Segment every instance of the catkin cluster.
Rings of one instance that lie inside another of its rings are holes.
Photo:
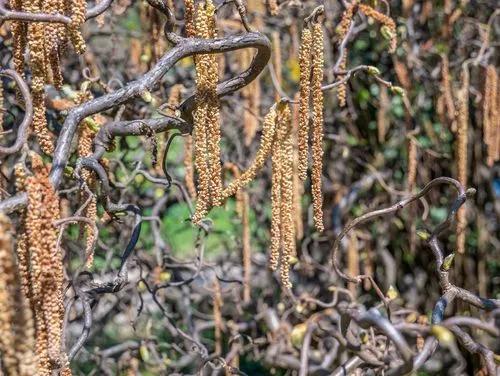
[[[198,174],[198,187],[196,209],[192,219],[193,223],[199,223],[207,213],[210,207],[220,205],[222,201],[222,183],[220,155],[220,141],[221,137],[220,124],[219,101],[216,90],[218,81],[218,64],[215,54],[199,55],[195,61],[196,71],[196,88],[195,101],[196,105],[193,114],[194,123],[193,136],[195,168]],[[199,38],[212,38],[216,35],[215,26],[215,6],[211,0],[207,0],[197,7],[195,20],[196,34]]]
[[[60,57],[70,39],[77,53],[83,53],[85,45],[80,29],[85,20],[86,0],[80,0],[71,1],[67,0],[11,0],[9,5],[12,9],[29,13],[63,14],[71,18],[70,24],[13,21],[12,25],[14,66],[19,74],[24,75],[24,57],[26,50],[30,51],[28,63],[32,74],[32,91],[34,110],[33,126],[41,148],[46,153],[50,155],[53,151],[53,142],[52,137],[47,127],[44,85],[53,84],[56,88],[60,88],[63,81],[60,64]]]
[[[309,134],[309,123],[311,123],[312,131],[311,147],[312,161],[311,183],[312,187],[314,222],[319,232],[323,231],[322,197],[321,183],[323,150],[323,93],[321,87],[323,78],[324,58],[324,36],[322,26],[319,22],[312,25],[312,30],[304,29],[300,54],[300,88],[298,144],[298,175],[304,181],[307,175]],[[309,119],[309,102],[312,102],[312,110],[311,119]]]
[[[489,65],[486,70],[486,74],[483,104],[483,139],[487,149],[487,162],[488,166],[492,166],[494,162],[500,160],[500,124],[499,111],[498,109],[500,105],[500,86],[498,80],[498,74],[494,66],[495,65]]]
[[[278,114],[276,120],[276,137],[271,158],[272,160],[272,182],[271,195],[272,203],[271,226],[270,266],[272,270],[276,270],[279,266],[281,282],[284,287],[291,288],[289,274],[291,259],[295,256],[296,246],[294,216],[293,210],[294,206],[293,197],[293,136],[291,128],[291,114],[289,106],[280,102],[278,105]]]
[[[0,213],[0,333],[0,359],[3,369],[7,375],[24,376],[36,375],[36,358],[34,353],[35,335],[33,317],[28,300],[21,290],[19,274],[14,255],[13,239],[11,235],[11,226],[7,217]]]
[[[62,328],[64,312],[63,299],[63,271],[62,256],[57,244],[57,231],[53,224],[60,217],[59,208],[59,200],[49,180],[49,169],[38,155],[33,155],[31,160],[33,175],[26,176],[20,168],[16,169],[18,180],[18,187],[27,192],[28,201],[23,220],[24,230],[18,242],[17,250],[22,290],[27,297],[34,317],[36,342],[35,351],[37,358],[37,375],[50,375],[55,371],[63,369],[64,374],[69,375],[70,371],[67,365],[67,359],[61,348]]]

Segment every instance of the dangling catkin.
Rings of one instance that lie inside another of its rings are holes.
[[[234,195],[237,191],[245,186],[252,181],[263,167],[265,162],[272,152],[276,129],[276,120],[277,114],[276,105],[273,105],[268,113],[264,118],[262,135],[260,147],[257,151],[255,158],[250,166],[243,172],[239,178],[231,182],[224,190],[222,195],[224,199]]]
[[[0,213],[0,330],[2,334],[0,338],[0,358],[4,371],[9,375],[30,376],[36,374],[36,362],[34,351],[35,334],[32,313],[27,299],[22,290],[14,255],[13,242],[10,223],[7,217]]]
[[[293,209],[294,205],[293,198],[293,137],[291,130],[291,114],[288,104],[284,109],[279,119],[280,124],[278,126],[283,129],[283,134],[281,150],[281,206],[280,210],[281,218],[281,225],[283,248],[280,269],[281,283],[286,287],[291,287],[289,273],[291,260],[296,254],[295,229]]]
[[[292,118],[293,146],[293,208],[295,228],[296,238],[297,240],[301,240],[304,234],[302,216],[302,204],[301,202],[304,191],[304,186],[299,174],[299,166],[300,162],[299,149],[299,129],[300,111],[299,106],[295,105],[293,108]],[[294,98],[295,102],[300,102],[300,94],[297,93]]]
[[[292,134],[290,124],[291,118],[291,114],[289,106],[283,103],[278,103],[277,128],[277,132],[272,155],[272,189],[271,193],[272,203],[270,262],[270,266],[272,270],[276,270],[279,263],[280,269],[280,277],[282,285],[287,288],[291,287],[289,273],[291,257],[295,255],[295,231],[293,211],[293,145]]]
[[[309,127],[309,112],[310,90],[311,85],[310,81],[312,62],[311,52],[312,46],[312,34],[309,28],[304,28],[302,32],[300,49],[299,54],[300,82],[299,118],[298,143],[298,151],[299,155],[298,172],[301,180],[306,181],[308,164],[308,149]]]
[[[349,5],[343,13],[341,19],[341,20],[336,30],[339,38],[339,42],[343,40],[347,34],[351,26],[354,15],[357,10],[357,2],[353,2],[353,3]]]
[[[59,200],[49,180],[49,168],[43,165],[42,159],[38,155],[34,154],[31,159],[32,168],[34,175],[25,177],[20,175],[19,186],[27,192],[28,198],[28,203],[25,213],[23,224],[25,231],[23,238],[18,244],[18,248],[20,268],[21,283],[28,296],[34,315],[35,322],[36,340],[35,350],[38,358],[38,375],[48,375],[67,364],[66,355],[61,352],[61,347],[62,326],[64,313],[63,298],[63,269],[61,253],[57,246],[57,231],[53,225],[54,221],[59,219]],[[68,374],[69,369],[64,372]]]
[[[72,43],[77,53],[82,54],[86,49],[85,42],[81,33],[81,28],[85,20],[86,4],[86,0],[65,0],[66,4],[66,8],[71,11],[71,22],[68,26],[68,33]]]
[[[486,70],[485,88],[484,92],[483,109],[483,142],[485,143],[487,150],[487,162],[488,166],[492,166],[497,159],[498,161],[498,140],[500,128],[500,121],[498,117],[498,93],[499,89],[498,80],[498,76],[494,66],[493,65],[489,65]]]
[[[469,109],[468,103],[469,99],[469,73],[466,67],[464,69],[462,79],[462,86],[458,94],[458,108],[457,125],[458,127],[456,145],[457,179],[464,187],[467,187],[467,159],[468,137],[468,131]],[[458,253],[462,254],[465,252],[466,218],[465,206],[462,206],[457,213],[457,233],[456,248]]]
[[[280,251],[282,247],[282,221],[281,206],[282,197],[281,182],[283,174],[282,157],[281,151],[282,145],[283,130],[278,125],[275,144],[273,148],[271,157],[272,163],[271,212],[271,240],[269,261],[271,270],[275,271],[278,267],[280,258]],[[278,121],[281,114],[281,104],[279,104]]]
[[[384,85],[379,85],[380,93],[379,101],[379,105],[377,111],[377,137],[380,144],[384,143],[387,131],[389,127],[389,123],[388,114],[390,110],[390,100],[387,91],[387,87]]]
[[[446,110],[444,111],[449,122],[451,130],[456,133],[457,127],[455,116],[456,116],[456,110],[452,92],[451,79],[449,68],[449,64],[448,57],[443,54],[442,57],[441,80],[441,91]]]
[[[415,188],[416,184],[417,170],[417,143],[413,136],[409,138],[408,144],[407,179],[407,190],[412,193]]]
[[[78,157],[88,157],[92,155],[92,143],[96,133],[97,132],[93,129],[84,121],[79,130]],[[93,226],[86,224],[84,228],[85,229],[86,249],[85,247],[86,265],[87,267],[91,267],[93,263],[94,253],[94,243],[96,234],[94,234]],[[84,216],[95,222],[97,219],[97,200],[95,196],[93,196],[85,209]],[[96,178],[94,174],[87,170],[82,172],[82,177],[84,181],[90,189],[95,189],[96,183]]]
[[[323,44],[324,39],[322,25],[319,23],[313,25],[313,54],[312,80],[311,84],[312,88],[312,103],[313,107],[312,122],[312,171],[311,176],[313,204],[313,215],[316,228],[320,233],[324,230],[323,222],[323,213],[322,208],[323,202],[321,178],[322,174],[323,142],[323,93],[321,88],[323,77],[324,58],[323,57]]]
[[[222,172],[220,158],[220,123],[219,102],[216,90],[218,79],[218,68],[216,56],[212,54],[198,56],[196,60],[196,107],[193,115],[194,123],[194,138],[195,166],[199,176],[198,198],[195,213],[192,219],[196,225],[207,213],[210,206],[219,206],[222,201]],[[206,39],[215,36],[215,7],[211,0],[208,0],[197,8],[196,19],[196,30],[197,36]]]
[[[214,293],[213,294],[213,305],[214,327],[215,348],[215,352],[218,356],[222,354],[222,342],[223,320],[221,311],[223,304],[222,295],[221,291],[220,284],[217,278],[215,278],[213,284]]]

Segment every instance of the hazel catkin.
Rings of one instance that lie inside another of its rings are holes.
[[[324,51],[323,42],[324,39],[322,25],[319,23],[313,25],[313,57],[312,78],[311,82],[312,90],[312,105],[313,109],[312,120],[312,171],[311,175],[313,204],[313,214],[315,226],[320,233],[324,230],[323,222],[323,213],[322,208],[323,202],[321,176],[322,176],[323,156],[323,93],[321,88],[323,77],[324,58],[323,55]]]
[[[194,124],[193,136],[194,140],[194,151],[195,167],[199,175],[198,192],[198,197],[195,214],[192,219],[193,223],[198,223],[206,214],[211,206],[219,206],[222,201],[222,171],[220,159],[220,141],[221,137],[220,124],[219,102],[216,90],[218,79],[218,68],[216,56],[212,53],[198,56],[195,63],[196,67],[196,92],[195,99],[196,107],[193,114]],[[211,0],[207,0],[204,4],[198,6],[195,23],[197,36],[206,39],[215,36],[215,7]]]
[[[469,73],[465,67],[462,77],[462,86],[458,94],[457,136],[455,149],[456,153],[457,169],[457,180],[466,188],[468,179],[467,174],[468,142],[469,100]],[[462,254],[465,252],[466,228],[466,209],[463,205],[457,212],[457,235],[456,246],[457,252]]]
[[[500,123],[498,109],[498,102],[500,99],[499,91],[500,87],[498,81],[498,75],[494,66],[495,65],[488,65],[486,72],[483,105],[483,141],[486,146],[487,154],[487,165],[491,167],[494,163],[496,161],[500,159],[499,151],[500,127]]]
[[[299,176],[301,180],[306,180],[307,175],[308,161],[309,126],[309,113],[310,91],[311,85],[310,81],[312,62],[311,50],[312,48],[312,34],[309,28],[304,28],[302,32],[299,56],[300,82],[299,117],[298,140],[298,152],[299,156],[298,169]]]

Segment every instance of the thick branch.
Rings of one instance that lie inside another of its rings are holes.
[[[114,92],[88,102],[71,110],[66,119],[62,130],[57,142],[51,174],[51,180],[56,189],[60,185],[63,171],[71,152],[71,143],[80,122],[86,117],[122,104],[146,91],[150,91],[179,60],[188,56],[210,53],[221,53],[246,48],[257,48],[257,53],[248,69],[237,76],[219,84],[217,90],[219,96],[224,96],[240,89],[253,81],[264,68],[270,58],[270,43],[266,36],[260,33],[254,32],[236,36],[231,36],[220,39],[208,39],[180,38],[179,43],[163,56],[157,64],[147,73],[139,79]],[[189,122],[194,105],[194,95],[181,105],[182,117]]]

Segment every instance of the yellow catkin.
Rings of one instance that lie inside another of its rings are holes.
[[[271,270],[275,271],[278,267],[280,259],[280,251],[282,247],[282,234],[283,236],[282,226],[281,203],[282,199],[281,182],[283,175],[281,148],[283,133],[282,127],[278,127],[277,132],[275,145],[274,145],[271,158],[272,162],[271,213],[271,229],[270,233],[271,237],[269,262]]]
[[[295,255],[296,249],[295,229],[293,207],[294,207],[293,198],[293,138],[291,130],[291,115],[289,106],[286,105],[278,118],[279,123],[278,127],[283,131],[281,148],[276,149],[280,151],[281,185],[280,216],[282,239],[282,251],[280,269],[281,283],[286,287],[290,288],[291,284],[289,274],[291,260]]]
[[[92,155],[92,144],[96,133],[97,132],[85,123],[80,127],[79,131],[78,156],[81,157],[88,157]],[[93,265],[94,249],[95,236],[98,235],[94,233],[93,226],[86,224],[85,229],[86,249],[85,247],[86,264],[87,268]],[[97,200],[95,196],[93,196],[84,211],[84,216],[95,222],[97,219]],[[82,172],[82,177],[84,181],[91,190],[95,189],[96,181],[95,175],[89,171],[86,170]]]
[[[61,254],[57,246],[57,232],[52,223],[60,218],[59,207],[59,200],[49,180],[49,167],[44,166],[42,159],[34,153],[31,159],[32,169],[35,175],[25,176],[19,176],[18,186],[26,191],[28,196],[28,202],[23,221],[25,233],[18,243],[19,266],[22,286],[29,299],[34,315],[36,339],[35,351],[38,359],[37,375],[50,375],[55,370],[63,367],[67,363],[65,354],[61,352],[61,346],[62,326],[64,313],[63,298],[63,270]]]
[[[387,32],[390,37],[390,41],[389,52],[395,52],[397,44],[397,38],[396,25],[393,19],[386,15],[376,10],[370,6],[366,4],[359,4],[358,6],[360,11],[364,13],[367,16],[372,18],[387,28]]]
[[[357,3],[355,0],[353,3],[349,5],[343,13],[341,19],[341,20],[336,30],[339,38],[339,42],[343,40],[347,34],[351,26],[353,18],[357,9]]]
[[[407,178],[407,190],[411,193],[415,188],[416,184],[417,170],[417,141],[412,137],[409,138],[408,145]]]
[[[45,60],[47,65],[46,76],[46,82],[53,82],[54,86],[59,89],[61,88],[63,80],[60,63],[60,45],[65,39],[65,25],[58,23],[44,23],[45,37],[45,46],[44,50],[45,54]],[[49,0],[43,2],[41,9],[42,13],[53,14],[60,14],[64,13],[61,0]]]
[[[312,46],[312,34],[309,28],[304,28],[302,32],[300,49],[299,54],[300,82],[299,117],[298,144],[298,152],[299,156],[298,171],[300,179],[305,180],[307,176],[308,160],[309,119],[309,112],[310,90],[311,85],[310,81],[312,62],[311,52]]]
[[[218,206],[222,201],[222,172],[220,158],[220,138],[221,140],[219,102],[216,90],[218,79],[218,69],[217,60],[214,54],[200,55],[196,60],[196,106],[193,116],[194,120],[195,166],[199,176],[199,192],[195,214],[192,219],[194,223],[198,223],[206,214],[211,205]],[[196,19],[196,34],[202,38],[212,38],[215,34],[215,7],[210,0],[197,8]]]
[[[390,99],[388,95],[387,89],[385,85],[380,85],[379,87],[380,91],[379,104],[377,111],[377,137],[379,143],[385,143],[386,134],[390,124],[389,123],[388,115],[390,110]]]
[[[499,101],[498,93],[499,89],[498,80],[498,76],[494,66],[493,65],[489,65],[486,70],[485,88],[484,92],[483,109],[483,140],[486,146],[487,152],[487,162],[488,166],[492,166],[495,161],[498,160],[498,142],[500,122],[498,118],[498,99]]]
[[[311,176],[313,204],[313,215],[316,228],[320,233],[324,230],[323,220],[323,212],[322,208],[323,202],[321,178],[322,174],[323,142],[323,93],[321,88],[323,77],[324,58],[323,33],[322,25],[318,23],[313,26],[313,57],[312,80],[311,84],[312,88],[312,105],[313,109],[312,120],[312,169]]]
[[[214,280],[213,287],[214,291],[213,298],[213,305],[214,327],[215,348],[215,352],[218,356],[222,354],[222,341],[223,323],[222,312],[221,312],[223,304],[221,289],[218,279],[217,278]]]
[[[291,259],[295,256],[296,240],[294,219],[293,184],[293,133],[291,127],[291,113],[288,105],[281,103],[278,106],[278,113],[276,119],[276,124],[277,130],[271,158],[272,158],[271,219],[271,238],[269,262],[271,270],[277,270],[279,264],[280,278],[283,287],[290,288],[291,284],[289,274]]]
[[[456,127],[457,127],[455,118],[456,110],[452,92],[451,79],[449,68],[449,63],[448,59],[446,55],[442,55],[441,80],[441,93],[443,100],[445,110],[444,112],[450,127],[453,132],[456,132]]]
[[[34,110],[33,125],[34,131],[37,136],[40,147],[45,154],[51,155],[54,150],[53,137],[48,128],[46,114],[45,95],[43,91],[33,91],[33,102]]]
[[[273,105],[268,113],[264,118],[262,135],[260,147],[257,151],[255,158],[251,164],[240,176],[240,177],[231,182],[224,190],[222,195],[224,199],[234,195],[240,189],[244,187],[252,181],[260,170],[262,169],[267,159],[272,153],[274,140],[276,131],[276,120],[277,114],[276,105]]]
[[[456,144],[455,148],[456,152],[457,170],[457,179],[463,186],[467,187],[467,163],[468,135],[469,108],[468,104],[469,98],[469,73],[465,68],[462,79],[462,86],[458,94],[458,106],[457,127],[458,125]],[[463,205],[457,213],[457,235],[456,246],[457,252],[462,254],[465,252],[466,226],[466,213],[465,208]]]
[[[85,20],[86,4],[86,0],[65,0],[67,8],[71,10],[71,22],[68,29],[69,36],[76,51],[80,54],[84,52],[86,47],[85,42],[81,33],[81,28]]]
[[[302,204],[301,202],[304,191],[304,186],[300,177],[299,166],[300,162],[299,147],[299,131],[300,111],[299,106],[295,105],[293,108],[292,118],[293,146],[293,209],[295,226],[296,240],[302,240],[304,233],[302,217]],[[299,98],[300,94],[296,94],[295,98],[295,102],[299,102]]]

